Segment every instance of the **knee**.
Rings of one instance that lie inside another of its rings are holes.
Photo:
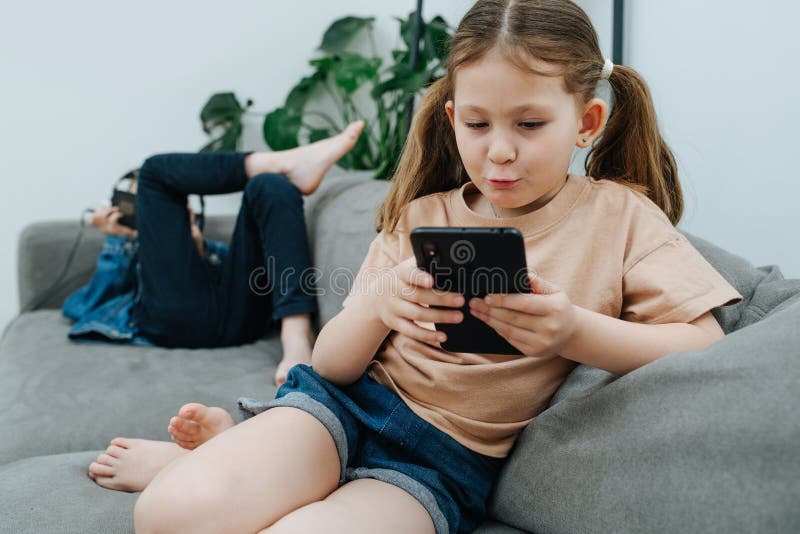
[[[138,182],[138,186],[160,184],[163,176],[167,175],[167,171],[171,166],[174,168],[177,162],[176,158],[180,155],[168,153],[150,155],[143,163],[139,170]]]
[[[302,204],[302,195],[297,187],[285,176],[281,174],[271,173],[264,173],[252,177],[248,181],[244,190],[244,195],[246,199],[252,199],[260,203],[272,201],[280,203],[298,203]]]
[[[163,154],[159,154],[148,157],[143,163],[139,170],[138,180],[138,187],[140,190],[145,186],[154,184],[159,181],[160,169],[164,166],[167,155]]]

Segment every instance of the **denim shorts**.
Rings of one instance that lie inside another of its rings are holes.
[[[336,445],[341,467],[340,485],[359,478],[372,478],[400,487],[418,500],[430,514],[437,534],[472,532],[485,520],[487,500],[504,460],[479,454],[465,447],[415,414],[400,397],[365,374],[356,383],[342,387],[335,386],[306,365],[296,365],[289,371],[287,380],[279,389],[275,399],[265,404],[266,408],[286,406],[300,409],[314,416],[328,429]]]

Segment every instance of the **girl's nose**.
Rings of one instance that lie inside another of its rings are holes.
[[[514,145],[502,139],[494,139],[489,148],[488,156],[491,162],[499,165],[515,161],[516,156],[516,151]]]

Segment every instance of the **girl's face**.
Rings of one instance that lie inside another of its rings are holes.
[[[501,215],[512,216],[531,212],[546,204],[564,186],[574,146],[587,147],[603,127],[608,108],[603,100],[594,98],[579,112],[574,97],[564,90],[561,76],[546,77],[522,70],[506,60],[494,50],[479,60],[457,68],[454,81],[454,99],[446,103],[446,111],[454,128],[458,149],[467,174],[486,199],[490,201]],[[531,59],[536,69],[553,72],[553,67],[543,62]]]

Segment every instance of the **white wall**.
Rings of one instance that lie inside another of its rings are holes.
[[[688,209],[680,226],[760,265],[777,264],[787,278],[800,278],[800,180],[792,147],[798,143],[795,127],[800,121],[800,109],[796,104],[800,82],[800,43],[796,27],[800,17],[800,3],[793,0],[747,1],[639,0],[628,1],[626,62],[642,73],[650,86],[666,140],[677,157]]]
[[[34,0],[4,4],[0,11],[0,204],[0,328],[17,312],[16,248],[19,231],[30,222],[46,219],[75,219],[87,204],[105,199],[114,179],[153,152],[196,150],[205,142],[197,114],[211,93],[230,89],[243,99],[252,98],[261,112],[280,105],[288,90],[307,70],[306,65],[328,24],[344,14],[376,15],[379,47],[396,43],[396,24],[390,16],[407,14],[416,4],[411,0],[360,0],[277,2],[242,0],[223,3],[208,0],[126,3],[79,0],[68,2]],[[789,144],[794,137],[789,124],[799,117],[789,92],[798,86],[797,69],[793,67],[800,49],[789,24],[800,19],[800,6],[788,0],[752,6],[748,3],[639,0],[629,2],[627,62],[642,72],[650,84],[665,134],[680,162],[688,209],[682,226],[760,264],[777,263],[789,276],[800,277],[800,252],[796,209],[800,183],[792,179]],[[610,56],[611,0],[579,1],[596,23],[604,52]],[[425,17],[442,13],[453,25],[473,2],[469,0],[426,0]],[[246,123],[246,149],[263,148],[258,117]],[[236,196],[209,200],[209,213],[231,213],[239,205]]]
[[[198,150],[207,140],[200,127],[199,110],[212,93],[231,89],[243,100],[253,98],[256,110],[267,111],[281,104],[290,88],[311,69],[307,64],[331,21],[349,14],[377,17],[377,39],[380,50],[399,44],[398,26],[391,16],[405,16],[417,6],[413,0],[357,0],[280,2],[251,0],[224,2],[205,0],[110,2],[99,0],[75,0],[68,2],[33,0],[0,4],[0,238],[0,330],[17,312],[16,250],[19,231],[29,223],[45,219],[77,219],[85,206],[105,200],[115,179],[154,152]],[[425,17],[441,14],[454,25],[472,3],[467,0],[428,0],[425,4]],[[246,149],[262,149],[261,118],[254,117],[245,124]],[[237,195],[208,200],[208,213],[234,212],[238,206]]]

